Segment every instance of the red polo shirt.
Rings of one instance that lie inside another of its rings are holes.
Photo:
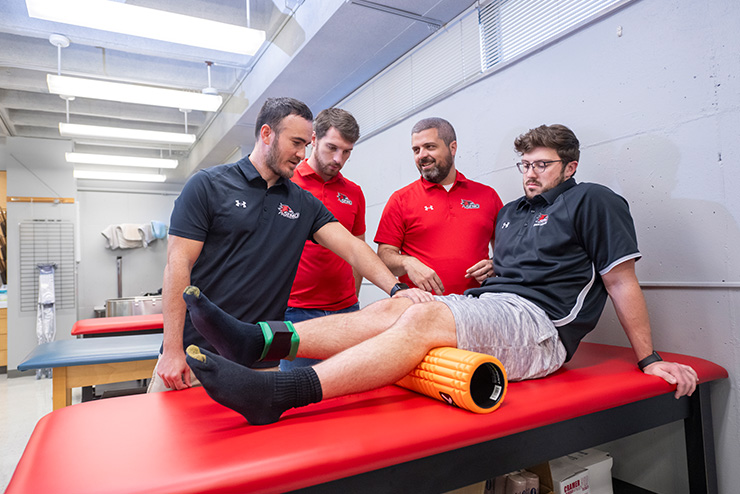
[[[464,278],[466,270],[479,261],[489,257],[489,245],[494,236],[496,217],[503,204],[494,189],[486,185],[469,180],[458,169],[455,182],[449,192],[443,187],[422,178],[393,193],[385,206],[374,241],[379,244],[388,244],[399,248],[402,254],[413,256],[434,270],[442,281],[446,294],[460,294],[469,288],[480,286],[474,278]],[[405,274],[400,280],[415,287]]]
[[[355,280],[350,265],[334,253],[315,243],[306,241],[293,285],[288,305],[297,308],[313,308],[327,310],[339,310],[350,306],[358,302],[355,289]],[[318,198],[345,228],[357,237],[365,233],[365,198],[360,186],[343,177],[341,173],[326,182],[304,160],[296,167],[292,181]]]

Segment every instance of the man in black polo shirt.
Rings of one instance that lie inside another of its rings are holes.
[[[168,258],[163,280],[164,337],[162,351],[149,390],[182,389],[191,386],[191,377],[185,358],[184,348],[192,344],[215,350],[193,327],[191,319],[187,317],[182,292],[190,284],[200,286],[225,311],[242,321],[279,320],[283,318],[296,270],[306,240],[312,240],[331,250],[351,264],[358,272],[388,293],[397,281],[368,245],[351,235],[315,197],[289,181],[295,168],[305,156],[305,147],[311,142],[313,114],[305,104],[292,98],[269,98],[257,117],[255,147],[251,154],[236,163],[216,166],[197,172],[187,183],[174,205],[169,233]],[[409,295],[421,300],[432,296],[420,291]]]
[[[328,398],[359,392],[394,383],[413,369],[430,349],[441,346],[455,346],[496,356],[503,364],[511,381],[539,377],[555,371],[574,354],[581,339],[595,327],[608,295],[633,348],[639,368],[676,386],[675,397],[693,393],[698,376],[690,366],[664,361],[654,352],[646,305],[635,274],[634,263],[640,257],[633,223],[626,201],[604,186],[577,182],[572,178],[578,166],[579,143],[572,131],[563,125],[542,126],[517,137],[514,146],[523,159],[517,165],[523,176],[524,197],[507,204],[498,214],[494,251],[494,277],[488,278],[481,287],[467,290],[464,295],[447,295],[423,304],[396,296],[352,314],[315,319],[294,325],[300,339],[297,355],[324,359],[297,389],[287,392],[296,382],[290,374],[268,375],[246,369],[268,346],[255,326],[228,323],[204,297],[189,301],[189,310],[198,317],[198,330],[211,340],[214,330],[248,342],[241,357],[227,360],[192,347],[188,350],[188,363],[214,399],[242,413],[251,424],[276,422],[284,410]]]

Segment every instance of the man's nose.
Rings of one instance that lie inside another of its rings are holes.
[[[532,177],[536,177],[539,175],[538,174],[533,165],[530,165],[530,166],[527,170],[524,175],[529,178]]]

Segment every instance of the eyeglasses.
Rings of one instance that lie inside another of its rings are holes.
[[[556,160],[544,161],[540,160],[529,163],[525,161],[516,163],[518,170],[523,174],[528,173],[531,168],[538,173],[543,173],[550,164],[558,162],[563,162],[563,160]]]

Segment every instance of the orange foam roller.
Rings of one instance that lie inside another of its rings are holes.
[[[505,370],[500,361],[493,356],[449,347],[440,347],[431,350],[414,370],[395,384],[445,402],[451,405],[477,413],[490,413],[500,406],[506,393],[508,382]]]

